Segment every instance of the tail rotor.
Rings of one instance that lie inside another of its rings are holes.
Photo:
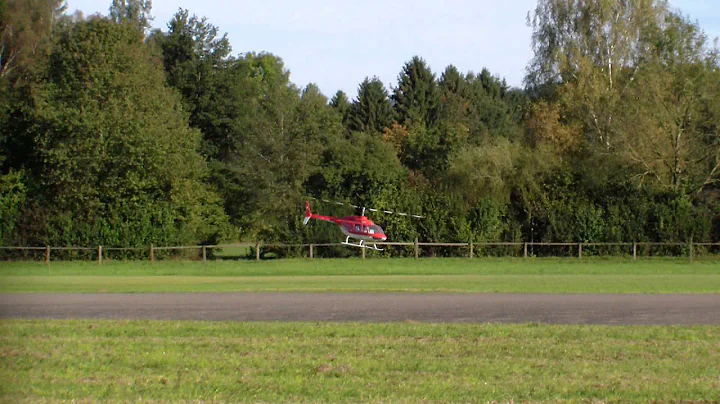
[[[307,225],[312,215],[310,208],[309,202],[306,202],[306,204],[305,217],[303,221],[303,225]]]

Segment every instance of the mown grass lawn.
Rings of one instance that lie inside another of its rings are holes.
[[[0,277],[0,293],[37,293],[44,292],[67,293],[139,293],[162,292],[316,292],[450,292],[467,293],[606,293],[720,293],[720,275],[489,275],[410,275],[356,276],[347,275],[343,276],[237,276],[233,277],[219,276],[61,276],[18,276]]]
[[[257,262],[250,260],[200,262],[196,261],[158,261],[153,264],[148,261],[104,261],[101,266],[91,261],[52,261],[48,267],[42,262],[0,262],[0,276],[68,276],[72,275],[103,276],[297,276],[363,275],[720,275],[720,260],[690,262],[686,259],[675,258],[667,259],[650,259],[635,261],[620,258],[614,259],[536,258],[532,259],[510,258],[487,258],[470,260],[466,258],[425,258],[418,260],[403,258],[389,258],[361,259],[349,258],[345,259],[286,259],[261,261]]]
[[[7,403],[25,400],[155,401],[390,402],[577,401],[720,401],[720,327],[628,327],[513,325],[250,323],[157,321],[85,321],[3,320],[0,324],[0,394]]]
[[[335,259],[319,260],[296,259],[255,262],[251,261],[222,261],[202,263],[189,261],[129,262],[107,262],[101,266],[87,262],[53,262],[48,266],[41,263],[11,262],[0,264],[0,293],[47,292],[85,293],[90,292],[229,292],[252,291],[406,292],[530,293],[720,293],[720,263],[711,261],[691,264],[683,260],[663,260],[634,262],[625,260],[523,259],[425,259],[417,261],[410,259]]]

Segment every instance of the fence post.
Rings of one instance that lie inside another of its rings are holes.
[[[100,244],[98,247],[98,265],[102,265],[102,247]]]
[[[636,261],[637,259],[637,244],[635,241],[633,244],[633,260]]]
[[[150,258],[151,264],[154,264],[155,260],[154,253],[154,247],[152,243],[150,245]]]
[[[45,259],[46,265],[49,265],[50,263],[50,246],[46,246],[46,250]]]
[[[527,258],[528,256],[528,244],[526,241],[524,244],[524,258]]]
[[[261,245],[260,241],[257,241],[256,244],[256,261],[259,261],[260,259],[260,245]]]
[[[691,264],[693,261],[693,245],[692,238],[690,239],[689,248],[689,260]]]
[[[202,246],[202,261],[205,262],[206,262],[206,255],[207,257],[206,250],[206,246]]]
[[[414,241],[414,250],[415,260],[418,260],[419,258],[419,244],[417,236]]]
[[[309,258],[312,259],[313,259],[313,244],[310,244],[309,247]]]
[[[362,252],[362,259],[364,260],[366,257],[366,248],[361,248]]]
[[[471,240],[469,243],[469,258],[472,259],[473,259],[473,252],[474,254],[473,247],[473,243]]]
[[[582,259],[582,243],[579,243],[578,246],[578,258],[581,259]]]

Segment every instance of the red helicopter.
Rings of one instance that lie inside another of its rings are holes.
[[[355,247],[366,248],[381,251],[383,250],[377,247],[376,243],[388,240],[382,228],[374,223],[365,216],[365,212],[366,208],[363,207],[361,216],[347,216],[343,218],[338,218],[330,216],[317,215],[311,212],[309,202],[306,202],[305,209],[305,217],[303,223],[306,226],[310,219],[316,219],[331,222],[337,224],[342,232],[346,235],[346,239],[342,244]],[[388,214],[396,213],[405,216],[409,216],[421,218],[421,216],[389,211],[381,211]],[[356,243],[350,242],[350,238],[360,240]],[[378,212],[378,209],[367,209],[371,211]],[[358,206],[350,205],[355,208],[359,208]],[[371,243],[371,245],[365,243],[367,242]]]

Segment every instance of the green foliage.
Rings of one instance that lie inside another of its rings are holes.
[[[15,82],[23,78],[27,73],[33,69],[33,65],[42,58],[53,29],[61,15],[65,10],[66,6],[62,0],[3,0],[0,4],[0,79],[6,79]]]
[[[162,71],[153,63],[141,31],[129,25],[117,24],[99,18],[72,25],[59,32],[41,78],[18,119],[26,122],[27,131],[18,138],[32,139],[35,161],[28,162],[33,189],[33,200],[38,202],[32,212],[48,218],[36,234],[27,233],[29,244],[71,245],[76,243],[116,245],[170,241],[195,242],[218,238],[223,217],[216,207],[219,201],[202,183],[207,168],[196,151],[199,145],[199,133],[188,128],[186,118],[179,107],[179,99],[165,87]],[[211,215],[219,226],[207,224]],[[157,222],[160,233],[149,229]]]
[[[662,1],[578,1],[540,0],[529,17],[535,54],[528,68],[527,89],[510,88],[502,77],[487,71],[462,73],[449,64],[437,78],[423,58],[415,56],[402,66],[391,95],[378,77],[365,77],[353,102],[340,90],[329,101],[313,83],[301,88],[291,82],[288,68],[277,54],[248,52],[232,56],[229,38],[207,20],[181,8],[168,23],[166,32],[156,30],[146,37],[151,7],[150,0],[113,0],[109,18],[68,18],[56,0],[0,1],[0,162],[2,225],[1,241],[25,244],[102,244],[113,246],[214,242],[231,233],[233,238],[285,242],[335,242],[340,236],[335,225],[302,226],[302,206],[307,197],[334,199],[370,207],[424,214],[422,221],[395,216],[373,217],[394,241],[594,241],[715,241],[720,239],[720,64],[717,50],[697,25]],[[320,211],[336,216],[359,214],[328,205]],[[346,256],[358,253],[344,249],[327,249],[317,255]],[[303,255],[302,250],[265,251],[276,256]],[[436,249],[423,254],[446,255],[450,250]]]
[[[520,144],[501,139],[493,144],[488,144],[483,147],[470,147],[460,150],[452,156],[451,164],[446,173],[448,183],[456,193],[462,196],[467,205],[473,205],[479,200],[487,196],[501,203],[506,203],[509,199],[510,188],[516,179],[515,174],[522,149]]]
[[[377,134],[382,133],[384,128],[390,127],[395,120],[395,114],[389,100],[387,91],[381,80],[376,77],[370,79],[366,77],[363,82],[359,85],[357,98],[353,102],[350,108],[348,119],[348,128],[353,131]]]
[[[423,124],[419,124],[409,128],[408,133],[403,149],[403,154],[401,158],[404,164],[410,169],[421,173],[428,178],[437,178],[439,174],[445,171],[447,167],[450,154],[454,145],[446,136],[448,132],[443,132],[438,128],[429,128]]]
[[[542,0],[530,17],[535,55],[526,78],[531,92],[547,96],[527,109],[528,138],[532,145],[547,144],[555,147],[563,163],[571,163],[553,177],[541,180],[544,189],[531,205],[543,238],[554,240],[604,239],[610,241],[620,240],[687,241],[692,238],[712,239],[712,207],[718,172],[718,115],[712,112],[720,90],[716,83],[717,49],[710,47],[700,28],[662,1],[631,1],[573,2]]]
[[[471,101],[467,112],[469,128],[468,140],[471,144],[478,145],[489,138],[503,138],[516,139],[520,137],[520,124],[523,115],[519,110],[519,105],[522,101],[517,99],[516,93],[510,92],[506,83],[498,77],[491,74],[487,69],[483,69],[481,73],[476,75],[469,75],[466,86],[466,97]]]
[[[718,159],[720,155],[717,127],[720,123],[717,111],[719,92],[716,55],[706,48],[705,38],[699,28],[681,17],[670,15],[657,45],[657,56],[646,62],[643,69],[637,74],[636,85],[629,88],[627,105],[618,116],[624,130],[617,137],[624,151],[617,154],[625,158],[635,181],[648,184],[662,192],[666,191],[696,193],[717,182],[720,178]]]
[[[486,196],[480,200],[468,213],[468,221],[472,230],[473,235],[471,241],[476,242],[491,242],[501,240],[507,231],[506,215],[505,211],[506,207],[490,197]]]
[[[281,213],[287,210],[290,201],[298,201],[300,187],[307,171],[312,169],[314,157],[305,155],[306,151],[317,152],[305,147],[301,153],[299,145],[307,145],[305,134],[301,134],[297,125],[300,101],[299,90],[289,82],[289,72],[285,69],[281,59],[271,54],[248,54],[242,59],[237,60],[238,90],[244,92],[240,99],[244,102],[233,123],[231,135],[232,147],[220,170],[214,174],[225,198],[226,208],[234,223],[250,235],[273,228],[282,223],[280,219]],[[301,157],[306,157],[307,165],[299,167]],[[322,98],[323,108],[330,108],[325,105],[327,101]]]
[[[706,240],[710,238],[711,224],[709,219],[712,215],[705,207],[693,205],[686,196],[676,193],[656,193],[645,190],[639,190],[627,183],[611,183],[603,184],[601,189],[591,189],[583,188],[577,177],[573,177],[557,172],[554,176],[547,178],[537,201],[531,205],[533,215],[534,239],[549,242],[632,242],[639,241],[662,242],[686,242],[690,240]]]
[[[332,98],[330,101],[330,106],[339,113],[342,118],[343,127],[348,125],[348,119],[350,111],[351,104],[347,96],[344,92],[339,90]]]
[[[648,219],[646,232],[655,237],[655,240],[671,240],[676,241],[699,240],[704,240],[708,239],[709,224],[703,214],[703,208],[697,208],[693,206],[692,201],[684,195],[680,195],[675,192],[656,195],[648,212]]]
[[[0,246],[6,246],[13,245],[16,241],[17,232],[16,228],[17,224],[20,220],[19,216],[26,202],[27,196],[27,189],[23,181],[23,177],[22,173],[11,173],[7,174],[0,174]]]
[[[150,40],[160,48],[168,84],[182,93],[184,106],[190,113],[190,125],[200,130],[203,135],[203,153],[210,159],[224,160],[232,148],[232,137],[228,137],[227,133],[233,130],[233,117],[242,111],[242,91],[239,87],[237,69],[230,68],[232,62],[229,58],[231,48],[226,34],[218,38],[218,28],[209,23],[207,19],[191,16],[187,10],[180,9],[168,24],[168,33],[155,32]]]
[[[399,184],[405,176],[405,171],[391,146],[372,135],[359,132],[354,134],[350,140],[338,139],[328,145],[323,154],[322,169],[308,180],[307,186],[318,195],[324,195],[332,197],[349,198],[356,204],[371,202],[372,198],[387,187]]]
[[[113,22],[121,24],[129,24],[137,27],[141,29],[146,29],[150,28],[153,19],[151,15],[152,4],[152,0],[113,0],[109,12],[109,17]]]
[[[437,111],[438,97],[437,84],[434,75],[425,61],[418,56],[414,56],[410,61],[405,64],[398,77],[398,84],[393,93],[392,98],[395,102],[394,107],[397,112],[399,122],[406,125],[418,124],[433,125]]]

